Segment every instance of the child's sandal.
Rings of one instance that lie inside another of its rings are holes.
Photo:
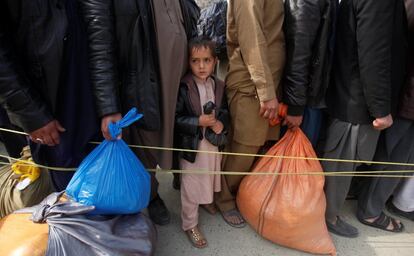
[[[197,227],[194,228],[186,231],[185,231],[190,241],[194,247],[201,249],[207,247],[207,241]]]

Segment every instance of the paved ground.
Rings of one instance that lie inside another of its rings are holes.
[[[209,242],[209,247],[205,249],[197,249],[192,247],[187,238],[180,228],[181,223],[180,218],[180,197],[179,192],[172,189],[171,184],[173,175],[167,174],[158,175],[160,182],[160,193],[172,213],[172,224],[162,227],[158,226],[158,242],[156,256],[228,256],[260,256],[281,255],[285,256],[308,255],[300,252],[282,247],[263,239],[258,235],[249,227],[242,229],[234,229],[227,225],[222,219],[220,215],[212,216],[201,210],[200,215],[200,224]],[[333,235],[333,239],[339,255],[366,256],[376,255],[381,256],[414,256],[414,222],[405,220],[406,231],[401,234],[396,234],[379,230],[364,226],[357,221],[354,215],[356,205],[355,201],[347,201],[344,213],[344,218],[360,229],[361,236],[356,239],[351,239],[341,238]]]

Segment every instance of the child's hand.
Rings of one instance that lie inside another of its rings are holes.
[[[223,126],[222,122],[217,120],[215,124],[212,126],[209,127],[217,134],[220,134],[223,130],[224,128],[224,124]]]
[[[215,114],[204,115],[204,114],[199,117],[199,126],[204,127],[210,127],[214,126],[217,121],[214,115]]]

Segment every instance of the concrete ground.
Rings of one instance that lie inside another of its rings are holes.
[[[170,224],[166,226],[157,226],[158,232],[158,242],[156,256],[230,256],[256,256],[285,255],[289,256],[310,255],[297,251],[279,246],[262,238],[253,230],[249,227],[238,229],[233,228],[226,224],[220,215],[212,216],[208,214],[203,210],[200,210],[200,226],[209,242],[208,248],[202,249],[197,249],[192,246],[185,234],[181,231],[180,208],[180,196],[179,191],[174,190],[171,185],[172,179],[172,174],[157,174],[160,182],[160,193],[171,213],[172,220]],[[344,238],[332,235],[333,240],[337,249],[338,255],[367,256],[375,255],[382,256],[414,256],[414,222],[407,220],[403,220],[406,230],[400,234],[391,233],[368,227],[359,223],[355,217],[356,205],[356,201],[347,201],[343,212],[345,220],[354,225],[360,230],[360,237],[353,239]]]

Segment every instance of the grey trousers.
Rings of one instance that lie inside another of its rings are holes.
[[[393,204],[399,209],[406,212],[414,212],[414,178],[410,178],[412,179],[404,180],[403,182],[397,189],[394,193]]]
[[[356,125],[336,119],[329,120],[327,129],[326,142],[322,150],[322,158],[342,159],[371,161],[374,157],[375,151],[380,133],[370,124],[364,125]],[[327,220],[334,220],[339,213],[344,203],[350,187],[352,177],[330,176],[325,176],[325,191],[327,202],[326,216]],[[321,163],[325,172],[353,172],[360,164],[344,162],[332,162],[322,161]]]
[[[382,132],[374,159],[375,161],[388,162],[414,163],[414,122],[409,120],[397,118],[394,122],[393,126]],[[363,189],[358,202],[358,217],[366,219],[379,216],[384,209],[386,202],[400,184],[401,184],[402,178],[395,178],[376,177],[369,179],[372,181]],[[377,165],[372,168],[379,171],[384,170],[390,171],[407,170],[413,169],[413,167],[407,167],[395,165]],[[401,173],[395,173],[395,175],[401,175]],[[383,173],[388,175],[389,173]]]

